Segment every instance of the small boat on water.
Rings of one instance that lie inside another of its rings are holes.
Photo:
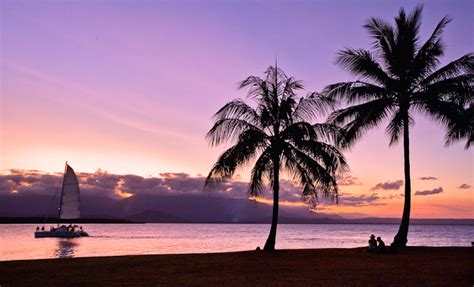
[[[44,225],[40,230],[38,226],[34,234],[35,238],[54,237],[69,238],[89,236],[87,232],[83,231],[82,226],[80,226],[69,224],[68,226],[64,225],[59,226],[59,220],[71,220],[80,218],[80,194],[79,183],[76,175],[73,169],[66,163],[65,171],[63,176],[59,207],[58,209],[59,213],[58,218],[59,218],[57,227],[51,227],[50,230],[44,230]]]
[[[63,225],[55,228],[54,227],[52,228],[48,231],[39,230],[35,232],[35,237],[38,238],[50,237],[71,238],[89,236],[88,233],[79,229],[77,225],[72,226],[70,226]]]

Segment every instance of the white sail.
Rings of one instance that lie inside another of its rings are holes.
[[[80,195],[79,184],[75,173],[73,169],[68,165],[66,165],[66,171],[64,175],[63,185],[61,197],[60,210],[60,219],[75,219],[80,218]]]

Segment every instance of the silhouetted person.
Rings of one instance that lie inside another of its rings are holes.
[[[368,242],[369,246],[368,244],[368,252],[372,252],[371,253],[375,252],[375,251],[377,247],[377,242],[374,235],[372,234],[370,237],[370,238]]]
[[[45,230],[44,226],[42,226],[41,231],[44,231]]]
[[[377,249],[377,253],[384,253],[386,252],[386,248],[385,244],[382,240],[381,237],[377,237],[377,243],[378,241]]]
[[[37,225],[36,230],[37,231],[39,231],[39,227]]]

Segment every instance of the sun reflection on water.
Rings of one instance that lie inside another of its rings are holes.
[[[58,239],[57,243],[57,247],[55,250],[55,257],[60,258],[70,258],[74,257],[74,250],[79,244],[74,241],[76,239]]]

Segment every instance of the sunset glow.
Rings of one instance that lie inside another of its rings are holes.
[[[66,159],[78,174],[83,173],[81,185],[101,195],[123,199],[132,197],[146,189],[150,191],[176,193],[185,190],[190,194],[200,194],[203,182],[216,159],[227,146],[211,148],[204,137],[211,126],[211,116],[228,101],[247,94],[237,90],[237,82],[250,75],[259,75],[276,60],[291,75],[304,81],[305,92],[320,91],[328,84],[353,77],[335,65],[335,53],[346,46],[370,48],[370,40],[361,27],[371,15],[390,20],[401,5],[410,11],[417,3],[411,1],[377,3],[373,1],[360,2],[341,1],[345,5],[330,5],[331,1],[274,2],[270,1],[234,1],[212,2],[212,11],[201,1],[140,1],[133,5],[128,1],[109,2],[103,1],[64,2],[2,1],[1,5],[0,176],[12,176],[17,168],[22,181],[1,182],[0,192],[16,196],[26,191],[35,192],[40,179],[34,183],[25,180],[36,172],[45,175],[62,172]],[[444,147],[445,129],[419,114],[411,131],[412,218],[474,218],[474,189],[473,149],[463,150],[463,142]],[[403,148],[401,143],[390,147],[384,124],[370,131],[352,149],[345,152],[350,168],[349,174],[341,175],[339,205],[321,200],[316,211],[350,217],[401,217],[403,206]],[[429,1],[424,8],[421,36],[426,39],[438,20],[447,14],[454,19],[446,30],[447,52],[443,59],[447,62],[473,49],[473,37],[465,37],[466,27],[472,27],[472,3],[466,0],[452,6],[448,1]],[[244,168],[234,180],[240,187],[226,186],[221,190],[231,197],[246,198],[249,168]],[[296,188],[289,190],[287,196],[280,204],[287,207],[306,208]],[[98,168],[115,176],[106,184],[87,182],[88,178],[99,177]],[[272,205],[271,193],[251,200]],[[40,192],[49,192],[53,185],[46,185]],[[131,178],[137,182],[130,182],[124,176]]]

